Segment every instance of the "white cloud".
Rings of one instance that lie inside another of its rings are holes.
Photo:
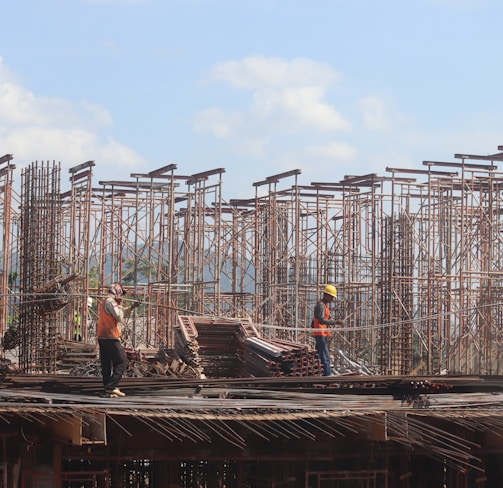
[[[6,153],[13,154],[16,164],[23,165],[38,160],[56,160],[69,167],[90,160],[100,160],[110,166],[127,167],[132,168],[142,163],[142,159],[134,150],[100,134],[102,130],[112,126],[113,122],[110,112],[98,105],[87,101],[76,102],[59,97],[40,97],[25,88],[12,75],[0,59],[0,145]]]
[[[350,124],[331,106],[321,101],[324,94],[320,87],[303,87],[298,89],[289,90],[285,92],[285,107],[291,115],[296,115],[298,120],[308,126],[329,131],[333,131],[346,130],[350,128]]]
[[[34,107],[35,101],[35,97],[30,93],[24,90],[20,87],[11,82],[2,82],[0,85],[0,120],[4,126],[11,124],[16,126],[28,123],[45,124],[45,117],[39,113]]]
[[[12,82],[17,81],[15,77],[3,62],[3,59],[1,55],[0,57],[0,82]]]
[[[357,155],[357,151],[355,147],[350,144],[346,143],[338,142],[330,142],[324,145],[315,146],[309,147],[307,152],[312,155],[329,159],[336,161],[340,161],[349,162],[354,161]]]
[[[239,113],[227,114],[219,108],[209,108],[197,113],[194,118],[194,128],[200,132],[211,132],[216,138],[226,139],[232,136],[233,128],[239,121],[241,117]]]
[[[280,117],[283,119],[283,130],[288,129],[293,130],[310,129],[330,131],[350,130],[350,124],[332,107],[322,101],[324,93],[322,87],[310,86],[287,88],[280,90],[264,90],[256,92],[254,96],[252,111],[258,117],[264,120]]]
[[[30,125],[45,127],[63,128],[71,126],[97,128],[112,126],[112,118],[109,112],[97,105],[86,101],[76,103],[59,97],[39,97],[12,82],[0,83],[0,122],[5,125],[16,127]]]
[[[301,139],[310,134],[322,132],[329,135],[339,131],[349,131],[352,125],[332,106],[325,99],[327,89],[342,77],[326,64],[303,58],[289,60],[273,57],[254,56],[237,61],[230,61],[218,64],[211,69],[208,77],[209,81],[219,81],[227,83],[240,90],[250,92],[251,98],[247,107],[240,111],[227,112],[221,108],[215,107],[202,110],[194,115],[194,130],[212,133],[216,138],[227,139],[233,138],[236,146],[253,148],[253,154],[267,156],[267,146],[287,136]]]
[[[392,125],[391,121],[388,114],[385,109],[385,105],[383,100],[374,96],[368,96],[360,101],[359,106],[363,119],[364,127],[374,130],[388,130]]]
[[[102,140],[93,133],[76,129],[68,130],[51,128],[26,127],[6,133],[2,131],[0,135],[0,147],[8,148],[8,152],[14,155],[16,164],[23,166],[37,160],[42,161],[47,160],[61,162],[67,168],[81,163],[88,160],[92,160],[123,168],[134,168],[141,160],[133,150],[111,139]]]
[[[256,159],[264,159],[267,154],[266,147],[267,147],[268,139],[266,138],[259,139],[259,138],[254,139],[250,138],[243,141],[239,144],[237,144],[234,150],[235,154],[241,157],[251,158]]]
[[[362,115],[364,127],[373,131],[389,131],[396,128],[398,124],[401,124],[407,120],[403,115],[393,112],[384,99],[376,96],[367,96],[359,102],[358,107]]]
[[[214,66],[210,72],[209,78],[214,81],[224,81],[236,88],[254,91],[263,88],[274,88],[283,89],[287,87],[316,85],[326,87],[341,79],[341,75],[333,70],[328,64],[319,62],[304,58],[297,58],[290,61],[275,57],[253,56],[237,61],[228,61]]]

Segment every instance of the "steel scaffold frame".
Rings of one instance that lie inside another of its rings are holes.
[[[0,162],[8,164],[0,173],[1,182],[2,271],[1,334],[19,313],[20,363],[25,371],[53,371],[56,367],[56,337],[72,338],[72,318],[77,311],[82,318],[83,341],[94,341],[93,311],[113,280],[123,281],[129,296],[144,302],[129,322],[126,336],[132,348],[172,347],[177,312],[228,317],[243,317],[255,323],[265,337],[312,343],[309,327],[312,310],[325,284],[334,283],[340,291],[334,314],[347,322],[334,335],[330,346],[338,370],[360,365],[365,371],[399,376],[414,371],[429,373],[503,373],[502,250],[503,177],[494,163],[503,160],[503,153],[488,156],[455,155],[456,162],[423,162],[426,169],[386,168],[388,175],[348,175],[339,181],[299,184],[300,169],[281,173],[254,184],[255,198],[227,201],[223,196],[223,168],[182,176],[173,164],[121,181],[93,181],[94,161],[70,168],[70,189],[61,193],[59,164],[33,164],[23,171],[19,208],[12,194],[12,156]],[[55,278],[71,276],[69,305],[41,317],[37,300],[48,300],[47,288]],[[93,310],[88,310],[88,296],[94,299]]]

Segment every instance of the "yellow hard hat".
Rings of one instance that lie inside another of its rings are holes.
[[[337,298],[337,290],[335,286],[331,285],[326,285],[323,291],[324,293],[332,296],[335,298]]]

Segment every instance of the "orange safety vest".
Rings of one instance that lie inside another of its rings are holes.
[[[329,328],[326,324],[321,324],[316,316],[313,320],[312,326],[314,329],[318,329],[320,330],[313,331],[312,334],[314,336],[332,336],[331,332]],[[328,306],[327,304],[323,302],[323,304],[325,308],[325,319],[328,320],[330,315],[330,311]]]
[[[109,314],[105,311],[105,299],[100,305],[99,315],[97,327],[97,338],[113,338],[120,339],[120,333],[117,320],[113,316]]]

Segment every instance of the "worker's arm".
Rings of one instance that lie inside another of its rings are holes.
[[[126,319],[131,315],[132,311],[140,305],[140,302],[136,301],[134,301],[130,306],[126,307],[121,307],[123,310],[123,318]]]
[[[113,298],[107,298],[105,305],[105,310],[108,314],[113,316],[118,322],[122,322],[123,320],[128,318],[131,314],[132,310],[139,306],[141,302],[135,301],[129,306],[125,307],[122,305],[117,303]]]
[[[314,311],[314,316],[318,319],[319,323],[323,325],[332,326],[332,327],[336,325],[335,321],[331,319],[325,319],[325,305],[321,301],[316,304]]]
[[[124,307],[118,304],[115,300],[111,298],[107,298],[104,306],[105,312],[114,317],[119,323],[123,321],[125,317]]]

